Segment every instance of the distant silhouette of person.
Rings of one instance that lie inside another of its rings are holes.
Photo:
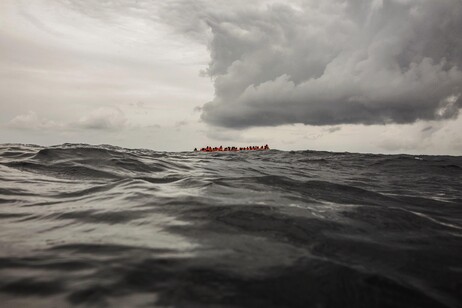
[[[201,148],[200,149],[201,152],[206,152],[227,151],[253,151],[268,150],[270,149],[267,143],[266,145],[258,146],[252,146],[242,147],[230,146],[224,147],[221,145],[218,147],[214,147],[208,146]],[[199,150],[196,148],[194,148],[194,152],[196,152]]]

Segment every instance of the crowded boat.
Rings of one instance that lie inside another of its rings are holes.
[[[208,146],[204,147],[199,150],[195,147],[194,152],[199,152],[197,151],[204,152],[229,152],[250,151],[261,151],[268,150],[270,149],[267,143],[266,145],[258,146],[237,147],[233,146],[224,147],[222,146],[216,147],[212,147]]]

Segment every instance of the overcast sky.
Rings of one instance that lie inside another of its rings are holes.
[[[165,1],[141,0],[1,0],[0,5],[0,143],[30,143],[46,145],[74,142],[179,151],[209,145],[259,145],[268,143],[272,148],[385,153],[462,154],[462,118],[459,114],[462,103],[462,0],[351,0],[259,1],[179,0]]]

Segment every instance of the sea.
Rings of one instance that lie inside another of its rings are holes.
[[[22,144],[2,144],[0,148],[0,307],[383,307],[462,307],[462,156],[385,155],[310,151],[180,152],[162,152],[145,149],[129,149],[107,145],[67,144],[48,147]]]

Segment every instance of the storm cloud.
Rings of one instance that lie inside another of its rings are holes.
[[[4,25],[0,31],[0,142],[38,143],[47,145],[65,142],[116,144],[122,146],[181,151],[209,144],[266,144],[282,150],[313,149],[317,150],[386,153],[462,154],[460,107],[462,103],[462,2],[458,0],[329,0],[325,1],[305,0],[175,0],[163,1],[141,0],[44,0],[28,1],[2,0],[0,4],[0,19]]]
[[[418,120],[435,120],[456,118],[462,105],[462,2],[458,0],[391,0],[387,1],[334,0],[330,1],[293,1],[289,4],[264,1],[257,2],[242,9],[239,3],[232,6],[198,2],[194,3],[177,1],[170,7],[169,22],[184,32],[198,37],[197,33],[208,31],[211,60],[206,73],[214,80],[215,98],[203,106],[201,118],[207,123],[228,128],[243,128],[255,126],[272,126],[296,123],[312,125],[412,123]]]

